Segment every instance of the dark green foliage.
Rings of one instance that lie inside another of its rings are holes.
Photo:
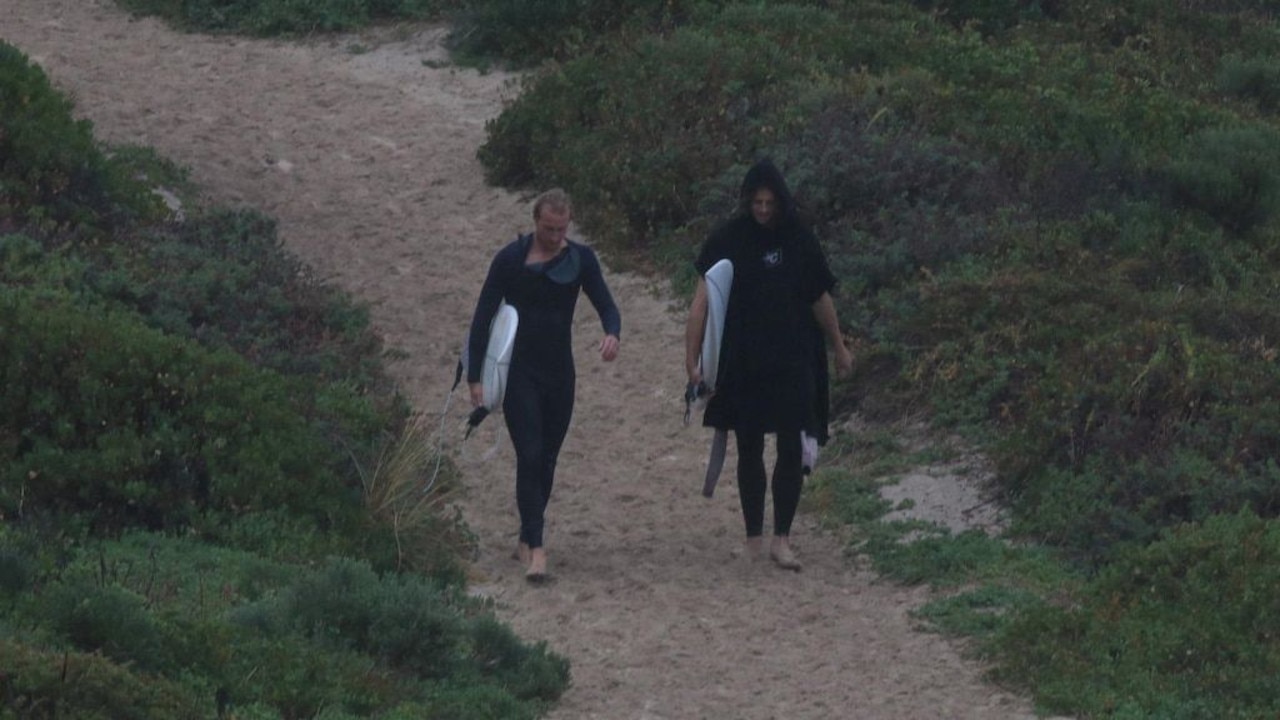
[[[1273,112],[1280,109],[1280,59],[1273,56],[1266,57],[1246,58],[1236,54],[1224,58],[1216,76],[1218,88],[1225,94],[1255,102],[1260,109],[1266,112]]]
[[[338,423],[366,438],[377,432],[377,417],[367,403],[336,386],[309,387],[304,382],[256,369],[230,353],[204,351],[191,343],[147,329],[120,313],[78,309],[64,301],[39,298],[29,291],[0,290],[0,314],[9,319],[0,329],[0,368],[4,375],[3,436],[12,438],[0,483],[6,515],[20,516],[20,508],[94,512],[102,525],[109,527],[138,522],[151,527],[180,527],[202,510],[234,511],[285,506],[304,513],[332,514],[358,497],[341,477],[345,459],[323,433],[326,423]]]
[[[1251,128],[1214,128],[1201,132],[1189,142],[1183,156],[1174,161],[1168,171],[1174,203],[1204,212],[1221,225],[1236,233],[1248,233],[1270,221],[1280,210],[1280,132],[1273,128],[1260,126]]]
[[[160,629],[147,611],[144,599],[122,588],[81,582],[54,585],[40,593],[41,613],[45,619],[48,630],[66,639],[78,651],[88,653],[99,652],[118,663],[136,665],[143,670],[154,670],[172,662],[173,658],[166,653]]]
[[[45,233],[102,232],[104,224],[125,218],[158,212],[159,201],[127,173],[126,169],[106,158],[96,144],[89,121],[72,119],[70,100],[54,90],[45,73],[16,48],[0,40],[0,234],[25,224]]]
[[[492,679],[518,698],[550,702],[559,698],[569,682],[569,665],[565,659],[549,651],[544,643],[529,645],[520,640],[510,628],[490,616],[483,615],[475,618],[470,627],[470,643],[472,658],[481,674]]]
[[[34,571],[29,560],[23,555],[9,548],[0,549],[0,595],[11,596],[28,589],[33,578]]]
[[[549,59],[566,60],[595,53],[644,35],[663,34],[687,23],[710,8],[733,4],[717,0],[557,0],[477,0],[451,14],[454,27],[450,37],[450,45],[454,56],[468,62],[481,63],[497,58],[514,67],[534,67]]]
[[[437,16],[442,10],[460,4],[449,0],[117,0],[121,5],[135,13],[159,16],[191,30],[209,32],[230,32],[269,36],[343,31],[363,27],[375,20],[393,18],[419,19]]]
[[[517,699],[551,701],[557,699],[568,683],[568,663],[548,652],[544,646],[526,647],[506,628],[487,616],[464,621],[440,589],[411,578],[378,577],[368,566],[349,561],[336,561],[297,585],[277,603],[273,601],[269,625],[293,627],[317,641],[372,655],[391,667],[420,677],[444,679],[459,671],[458,656],[467,657],[469,671],[498,683]]]
[[[441,585],[406,576],[378,575],[362,563],[337,559],[320,567],[276,563],[255,555],[216,548],[201,541],[137,533],[65,555],[59,568],[45,572],[0,615],[0,626],[40,627],[40,632],[0,642],[6,683],[0,683],[0,713],[15,709],[23,717],[54,717],[20,712],[56,705],[64,709],[79,707],[73,695],[96,696],[108,709],[135,703],[138,714],[75,715],[79,717],[212,717],[215,708],[260,717],[314,717],[323,710],[346,717],[444,717],[477,720],[532,719],[544,704],[559,697],[569,681],[565,661],[539,646],[524,645],[489,615]],[[115,687],[94,688],[89,657],[113,660]],[[27,561],[40,566],[49,546],[13,535],[14,544],[34,549]],[[47,681],[68,669],[75,671],[61,683]]]
[[[178,683],[148,675],[112,661],[101,654],[50,650],[24,644],[11,637],[0,636],[0,667],[4,668],[0,690],[0,717],[30,720],[54,720],[71,717],[81,720],[202,720],[215,718],[214,704]]]
[[[1000,642],[1009,654],[999,673],[1002,678],[1034,682],[1041,690],[1041,703],[1047,710],[1096,717],[1255,718],[1279,713],[1280,607],[1275,589],[1280,583],[1280,524],[1245,514],[1216,516],[1203,524],[1178,527],[1145,548],[1129,548],[1082,591],[1073,607],[1042,606],[1013,622]]]
[[[974,26],[986,34],[1007,30],[1026,20],[1038,19],[1046,15],[1058,15],[1067,0],[915,0],[913,4],[921,9],[938,15],[948,22],[959,27]]]

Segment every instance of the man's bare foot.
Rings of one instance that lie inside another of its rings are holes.
[[[540,583],[547,579],[547,557],[544,547],[538,547],[529,549],[529,563],[525,574],[526,580],[532,583]]]
[[[774,536],[771,544],[770,553],[770,557],[780,568],[795,571],[801,571],[802,565],[790,547],[788,536]]]
[[[745,557],[751,561],[755,561],[760,560],[763,556],[763,538],[760,536],[749,536],[746,540],[744,546]]]
[[[512,557],[517,560],[523,565],[527,566],[529,564],[531,551],[527,543],[519,542]]]

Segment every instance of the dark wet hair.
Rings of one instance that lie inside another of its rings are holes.
[[[779,218],[789,218],[795,213],[795,203],[793,197],[781,172],[770,159],[766,158],[759,161],[748,170],[743,180],[739,195],[739,211],[744,214],[749,214],[755,193],[762,188],[767,188],[772,191],[778,202]]]

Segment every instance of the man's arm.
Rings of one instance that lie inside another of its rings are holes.
[[[833,300],[829,292],[824,292],[812,306],[815,319],[822,331],[835,356],[835,365],[837,374],[840,378],[846,376],[852,371],[853,361],[852,355],[844,343],[840,329],[838,319]]]
[[[701,372],[699,366],[699,358],[701,354],[704,332],[708,309],[708,299],[705,279],[699,277],[694,297],[691,304],[685,332],[686,358],[686,372],[690,383],[695,385],[701,381]]]

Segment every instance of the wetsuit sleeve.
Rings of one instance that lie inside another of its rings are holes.
[[[504,296],[506,256],[509,254],[505,248],[494,257],[481,290],[472,319],[468,337],[468,359],[466,371],[466,379],[469,384],[480,382],[489,338],[489,329]]]
[[[582,281],[584,290],[600,318],[605,334],[620,337],[620,313],[605,282],[598,258],[590,248],[583,247],[584,262]]]

